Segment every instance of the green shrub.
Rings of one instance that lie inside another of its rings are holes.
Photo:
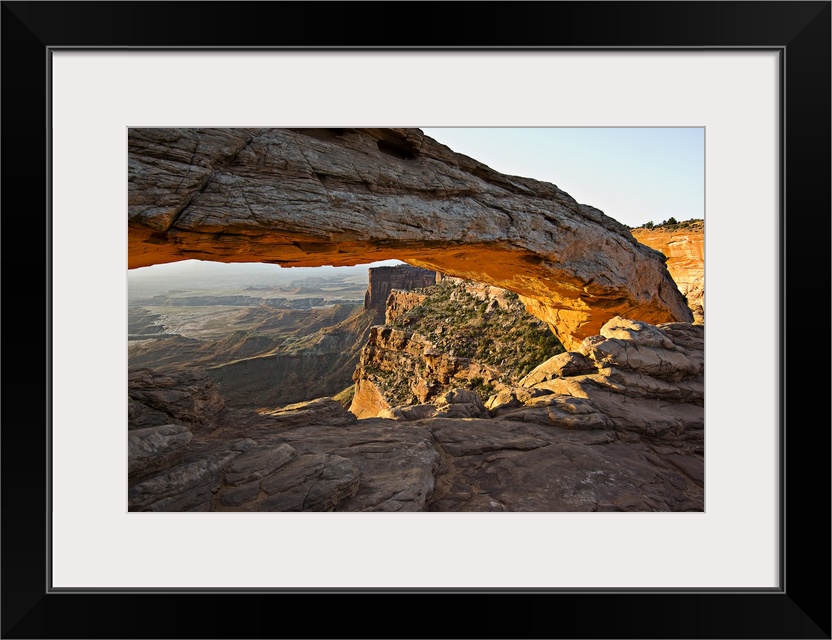
[[[565,350],[545,323],[528,313],[515,292],[508,292],[504,295],[508,308],[498,307],[485,314],[488,303],[471,294],[462,286],[445,279],[436,285],[419,290],[426,298],[404,318],[392,324],[424,335],[441,351],[496,367],[505,374],[507,383],[515,380],[548,358]]]

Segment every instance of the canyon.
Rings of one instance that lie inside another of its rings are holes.
[[[615,317],[579,350],[554,356],[529,373],[517,386],[490,397],[486,407],[470,389],[455,389],[437,396],[432,403],[397,408],[373,418],[359,419],[331,397],[272,409],[228,408],[210,377],[193,369],[165,375],[143,369],[130,374],[129,503],[130,510],[193,511],[701,511],[704,505],[703,326],[684,323],[653,325]]]
[[[323,396],[352,397],[353,375],[372,326],[384,321],[385,304],[375,299],[394,290],[398,293],[436,281],[437,273],[406,265],[376,267],[363,270],[364,282],[335,270],[329,275],[299,277],[282,286],[251,286],[246,282],[211,282],[171,276],[153,286],[133,279],[129,289],[128,362],[130,369],[151,368],[160,373],[176,372],[185,368],[202,367],[216,383],[228,406],[283,405]]]
[[[417,129],[282,130],[278,129],[131,129],[128,229],[131,268],[189,258],[288,265],[353,264],[394,257],[413,265],[371,272],[363,304],[334,303],[341,320],[296,337],[306,359],[325,343],[332,358],[297,376],[313,382],[327,372],[349,373],[354,395],[345,396],[307,384],[308,397],[297,403],[266,390],[304,386],[256,366],[269,349],[250,355],[245,346],[264,337],[250,335],[237,347],[244,357],[218,367],[209,360],[162,363],[156,355],[132,359],[128,382],[128,509],[136,511],[704,511],[704,324],[694,318],[698,310],[695,250],[686,265],[670,256],[669,242],[651,237],[654,249],[621,224],[548,183],[498,173],[429,139]],[[248,381],[252,385],[231,402],[224,396],[222,368]],[[241,297],[232,301],[260,319],[289,311]],[[152,309],[144,309],[130,329],[144,339],[159,326]],[[683,293],[671,268],[690,275]],[[298,313],[325,313],[311,305]],[[161,332],[155,341],[178,340]]]

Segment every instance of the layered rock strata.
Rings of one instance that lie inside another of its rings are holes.
[[[275,406],[336,394],[351,385],[360,350],[366,341],[368,331],[375,321],[375,314],[362,309],[360,305],[354,303],[304,311],[277,310],[267,306],[252,307],[229,318],[227,333],[202,337],[197,330],[159,337],[132,341],[128,349],[128,363],[131,371],[152,367],[155,373],[175,375],[183,368],[201,368],[218,383],[225,403],[230,406]],[[208,319],[211,312],[200,311]]]
[[[193,369],[160,373],[147,368],[143,368],[128,373],[128,427],[134,429],[172,424],[187,424],[195,431],[203,431],[212,429],[225,403],[213,379],[200,369]]]
[[[443,277],[435,286],[409,291],[392,291],[387,301],[386,326],[374,328],[361,352],[354,375],[355,391],[350,408],[360,418],[372,417],[393,406],[431,403],[439,395],[458,387],[475,391],[484,400],[495,391],[517,383],[526,372],[546,358],[564,350],[541,320],[529,315],[515,293],[489,285]]]
[[[436,282],[437,274],[433,271],[409,265],[396,265],[398,266],[376,267],[368,269],[368,288],[365,296],[364,309],[374,312],[376,320],[380,323],[384,320],[388,297],[393,290],[405,291],[428,286]]]
[[[488,409],[499,420],[527,420],[538,423],[548,421],[575,429],[613,428],[624,439],[639,440],[641,436],[669,441],[691,454],[702,455],[704,420],[704,332],[703,326],[684,323],[672,323],[655,326],[616,317],[603,327],[600,335],[586,339],[577,351],[558,355],[540,365],[520,382],[520,387],[546,393],[537,397],[489,398]]]
[[[695,221],[684,226],[662,227],[633,229],[632,234],[639,242],[662,252],[667,258],[667,268],[682,294],[686,296],[690,308],[693,313],[695,322],[704,324],[704,221]]]
[[[530,311],[548,323],[566,348],[576,348],[584,338],[596,334],[608,319],[620,315],[653,323],[691,320],[690,311],[667,270],[661,253],[635,241],[628,229],[591,206],[580,204],[555,185],[520,177],[503,175],[430,139],[418,129],[157,129],[131,128],[128,135],[128,239],[130,268],[191,258],[230,262],[270,262],[288,266],[347,265],[397,258],[410,264],[519,292]]]
[[[384,324],[389,325],[393,325],[399,323],[413,309],[424,302],[428,297],[426,293],[418,291],[399,291],[393,290],[387,298],[387,303],[385,309]]]
[[[354,374],[355,390],[350,409],[358,418],[376,417],[395,404],[397,400],[408,403],[412,399],[419,403],[426,403],[453,387],[467,387],[474,379],[494,381],[501,377],[501,372],[495,368],[466,357],[459,357],[436,349],[433,343],[420,334],[386,326],[371,327],[367,343],[362,349],[357,367]]]
[[[530,373],[518,387],[492,397],[485,407],[468,389],[451,390],[425,406],[392,408],[385,418],[358,419],[329,397],[273,410],[222,409],[215,417],[213,431],[163,425],[157,432],[130,431],[132,437],[147,441],[132,447],[129,492],[130,510],[181,511],[703,511],[704,503],[703,327],[680,322],[655,326],[615,317],[576,351],[554,357]],[[182,387],[190,386],[183,372]]]

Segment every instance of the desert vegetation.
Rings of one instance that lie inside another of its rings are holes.
[[[424,300],[391,326],[421,333],[440,351],[456,357],[467,358],[500,368],[507,378],[519,378],[548,358],[564,351],[563,346],[544,323],[527,312],[515,292],[506,291],[497,298],[480,298],[461,282],[451,279],[446,279],[435,285],[419,290],[426,295]]]
[[[682,229],[696,229],[704,227],[704,220],[700,218],[701,219],[694,218],[683,221],[677,221],[673,216],[659,223],[647,222],[640,227],[636,227],[634,228],[650,229],[662,229],[666,231],[674,231]]]
[[[564,351],[564,347],[544,322],[528,313],[516,293],[499,288],[448,277],[432,286],[412,290],[397,301],[398,313],[387,315],[387,327],[398,332],[393,337],[383,338],[363,356],[359,376],[371,381],[391,406],[411,405],[426,401],[455,387],[464,387],[476,392],[484,403],[496,391],[511,386],[540,363]],[[427,358],[412,355],[424,351],[431,355]],[[389,301],[398,296],[394,291]]]

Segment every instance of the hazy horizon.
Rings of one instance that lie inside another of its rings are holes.
[[[198,272],[205,274],[211,271],[220,274],[244,273],[274,275],[285,274],[286,279],[305,277],[312,274],[319,275],[328,273],[339,274],[360,273],[372,267],[385,266],[390,266],[404,263],[398,260],[389,260],[350,266],[341,266],[337,267],[329,265],[314,267],[282,267],[276,264],[255,262],[240,262],[230,263],[190,259],[131,269],[128,272],[131,277],[139,279],[143,278],[154,277],[163,273],[179,275],[186,275]]]
[[[368,269],[372,267],[387,266],[404,263],[394,260],[342,267],[325,266],[315,267],[282,267],[278,265],[265,263],[227,263],[189,259],[170,263],[155,265],[128,270],[128,298],[132,300],[141,299],[167,293],[173,289],[189,291],[212,290],[240,291],[247,288],[276,288],[294,283],[300,283],[307,278],[320,278],[366,284],[368,280]]]

